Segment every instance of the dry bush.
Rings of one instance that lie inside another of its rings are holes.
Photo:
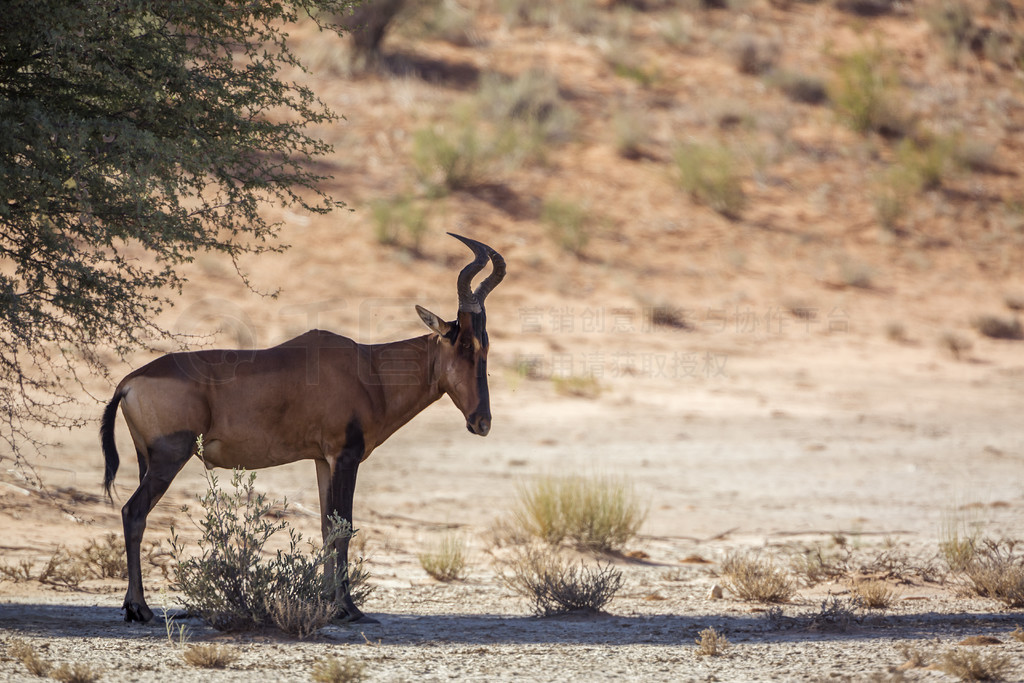
[[[466,565],[465,544],[462,538],[448,533],[430,551],[419,554],[418,558],[422,568],[432,577],[444,583],[461,579],[465,574]]]
[[[41,583],[70,588],[77,588],[81,582],[87,578],[90,572],[88,567],[81,556],[71,554],[65,547],[59,546],[41,571],[37,579]]]
[[[333,598],[323,598],[305,599],[292,595],[285,595],[274,598],[269,607],[269,614],[275,626],[283,632],[302,640],[312,635],[322,628],[328,625],[337,612]]]
[[[796,592],[796,583],[785,570],[777,566],[770,560],[762,559],[756,556],[737,552],[732,552],[722,562],[722,576],[727,588],[741,599],[767,603],[788,602]]]
[[[1024,630],[1019,624],[1009,635],[1010,637],[1019,642],[1024,642]]]
[[[567,142],[574,136],[578,121],[577,114],[562,95],[557,78],[549,69],[531,69],[523,72],[514,79],[492,72],[485,73],[481,78],[477,99],[484,114],[498,125],[522,127],[533,145],[543,145]]]
[[[1016,542],[1011,540],[995,541],[986,539],[977,544],[975,557],[962,570],[969,589],[980,597],[994,598],[1011,608],[1024,607],[1024,557],[1016,551]]]
[[[552,377],[552,382],[556,393],[562,396],[589,399],[595,399],[599,397],[602,392],[603,388],[597,378],[591,375],[570,375],[568,376],[558,376]]]
[[[90,540],[88,544],[79,554],[90,572],[97,578],[127,578],[127,560],[124,542],[122,537],[114,533],[107,533],[100,542],[95,539]]]
[[[778,70],[768,76],[768,82],[777,87],[792,101],[805,104],[818,105],[825,103],[828,99],[828,92],[825,82],[819,77],[794,71]]]
[[[982,335],[993,339],[1016,340],[1024,339],[1024,329],[1017,318],[1006,318],[995,315],[980,315],[972,321],[973,327]]]
[[[311,674],[312,680],[316,683],[358,683],[366,678],[365,664],[350,657],[337,658],[339,657],[330,656],[325,659],[314,664]]]
[[[949,351],[955,360],[961,360],[965,355],[973,346],[972,342],[964,336],[954,332],[948,331],[942,334],[939,339],[939,346]]]
[[[773,69],[779,60],[780,54],[780,48],[778,43],[765,38],[749,34],[740,34],[733,42],[731,48],[733,59],[738,70],[742,73],[750,75],[760,75]]]
[[[374,233],[378,243],[388,246],[397,246],[405,242],[414,255],[422,252],[422,240],[429,226],[427,212],[411,196],[396,196],[371,202],[371,210],[374,227]]]
[[[51,668],[51,664],[40,656],[35,647],[25,640],[18,638],[13,638],[8,645],[8,654],[15,659],[21,662],[32,675],[43,677],[48,675]]]
[[[429,195],[435,197],[443,196],[448,193],[469,188],[484,182],[495,154],[491,144],[485,140],[475,121],[464,120],[444,126],[424,128],[415,132],[413,136],[413,163],[420,179],[427,188]]]
[[[702,630],[699,635],[695,642],[697,646],[697,656],[718,656],[723,654],[730,644],[724,635],[718,633],[713,627]]]
[[[225,668],[238,659],[238,651],[233,647],[216,643],[207,643],[188,646],[182,653],[182,657],[185,662],[194,667],[210,669],[217,668]]]
[[[50,678],[65,683],[94,683],[100,679],[104,670],[83,662],[77,662],[73,664],[63,663],[51,670],[49,674]]]
[[[16,565],[10,565],[4,564],[0,565],[0,573],[3,579],[9,580],[15,583],[32,580],[32,572],[33,564],[31,560],[23,559]]]
[[[842,58],[829,89],[829,98],[841,119],[857,132],[865,133],[873,131],[888,137],[904,137],[912,131],[914,123],[901,104],[905,100],[898,93],[898,79],[893,69],[886,64],[887,56],[879,50],[863,50]]]
[[[326,571],[335,561],[334,540],[353,534],[350,525],[336,516],[331,518],[331,532],[323,545],[310,541],[310,554],[301,552],[302,536],[282,520],[273,521],[270,514],[275,505],[254,488],[255,474],[236,469],[232,476],[233,493],[218,488],[216,476],[207,471],[209,489],[201,501],[206,515],[196,524],[204,532],[199,541],[199,557],[187,556],[172,529],[172,548],[177,563],[175,577],[185,608],[219,630],[243,630],[263,627],[275,623],[270,608],[280,599],[292,604],[315,603],[325,595],[336,595],[338,580],[333,571]],[[272,555],[263,551],[271,538],[283,530],[289,535],[289,548]],[[358,578],[349,564],[350,584],[356,584]],[[351,597],[358,603],[359,595],[354,589]]]
[[[620,552],[626,544],[635,537],[646,516],[646,512],[630,484],[626,480],[609,477],[549,477],[538,478],[531,487],[523,486],[518,489],[518,504],[512,515],[517,523],[530,534],[552,545],[567,541],[582,549],[594,552]]]
[[[954,649],[944,653],[935,665],[940,671],[964,681],[995,681],[1004,680],[1004,676],[1012,665],[1009,658],[996,652],[986,652],[976,649]]]
[[[576,612],[597,613],[611,600],[621,587],[623,582],[621,572],[608,563],[589,567],[581,561],[575,564],[560,557],[556,552],[529,547],[519,551],[509,562],[506,570],[499,572],[499,578],[508,588],[531,601],[534,613],[539,616],[550,616]]]
[[[977,547],[980,540],[978,527],[952,513],[944,517],[940,533],[939,551],[950,570],[956,572],[962,572],[973,563],[977,555]]]
[[[885,609],[891,606],[894,601],[898,598],[899,592],[883,581],[873,580],[858,582],[853,588],[853,593],[863,606],[874,609]]]
[[[586,209],[578,203],[556,199],[546,199],[542,207],[540,218],[547,228],[548,233],[556,244],[565,251],[581,258],[591,236],[591,230],[590,225],[592,221]]]
[[[819,611],[806,616],[810,622],[810,628],[817,630],[845,632],[851,625],[859,620],[855,611],[862,605],[857,597],[842,599],[830,592],[822,602]]]
[[[743,189],[737,161],[735,156],[729,148],[721,144],[704,145],[687,142],[675,150],[674,159],[680,185],[695,201],[708,206],[725,217],[732,219],[738,218],[746,204],[746,196]]]

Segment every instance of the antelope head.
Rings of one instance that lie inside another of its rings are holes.
[[[490,247],[477,241],[449,233],[467,245],[474,253],[475,259],[461,270],[457,283],[459,306],[456,320],[447,322],[420,306],[415,307],[424,323],[438,335],[439,353],[435,363],[439,387],[450,396],[466,418],[468,431],[486,437],[491,425],[491,418],[487,378],[487,355],[489,346],[484,305],[485,298],[504,279],[506,267],[503,258]],[[489,262],[493,265],[490,274],[476,289],[472,290],[472,280]]]

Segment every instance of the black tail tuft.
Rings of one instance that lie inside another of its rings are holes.
[[[114,435],[115,420],[119,404],[123,396],[122,392],[118,391],[107,405],[103,414],[100,430],[102,448],[105,460],[104,489],[108,498],[112,501],[111,488],[119,466],[119,455],[117,451]]]

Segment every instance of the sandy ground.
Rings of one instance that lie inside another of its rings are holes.
[[[187,665],[159,619],[147,626],[122,622],[123,580],[86,581],[77,592],[0,579],[0,680],[35,680],[8,652],[12,639],[23,638],[54,663],[90,662],[104,671],[103,680],[308,680],[314,663],[331,654],[359,660],[371,680],[951,680],[930,667],[902,670],[908,645],[935,659],[971,635],[999,638],[984,651],[1010,660],[1007,680],[1024,680],[1024,644],[1009,636],[1024,612],[962,595],[937,556],[944,526],[968,524],[990,537],[1024,539],[1024,359],[1021,342],[990,341],[972,330],[971,319],[1024,300],[1019,194],[1024,106],[1019,101],[1019,73],[976,62],[952,68],[923,18],[904,12],[868,20],[837,11],[828,3],[751,2],[747,12],[687,13],[683,46],[658,37],[677,18],[669,12],[633,15],[632,46],[658,80],[649,88],[616,73],[603,50],[607,37],[529,26],[506,30],[491,9],[478,14],[478,40],[459,47],[434,38],[394,38],[392,61],[406,66],[387,76],[348,77],[340,48],[307,26],[295,32],[321,76],[299,75],[347,119],[321,132],[338,150],[325,164],[329,189],[355,210],[321,218],[269,208],[291,250],[242,262],[259,290],[282,290],[275,301],[248,292],[229,263],[203,254],[185,274],[192,282],[160,321],[168,330],[216,337],[224,347],[270,346],[315,326],[374,343],[422,333],[411,305],[453,314],[455,275],[467,252],[443,233],[452,229],[495,245],[509,261],[509,277],[488,299],[493,430],[485,440],[470,435],[448,398],[435,404],[375,452],[360,472],[354,511],[375,592],[364,606],[381,624],[331,628],[303,643],[272,633],[223,635],[190,621],[193,642],[231,642],[241,657],[228,669],[210,672]],[[643,559],[615,560],[627,583],[602,616],[539,619],[499,581],[490,529],[515,503],[517,487],[542,474],[626,475],[649,506],[647,521],[629,549]],[[730,45],[756,28],[783,47],[781,66],[816,75],[836,68],[836,56],[881,39],[900,55],[904,96],[935,131],[966,131],[994,148],[989,172],[957,175],[916,200],[900,232],[878,226],[871,199],[894,154],[894,143],[852,133],[828,107],[792,103],[759,77],[738,74]],[[489,170],[474,188],[427,201],[411,160],[415,132],[442,124],[475,100],[475,79],[493,71],[513,75],[531,66],[551,72],[579,120],[573,143],[551,149],[544,162]],[[118,423],[122,464],[113,507],[101,501],[102,462],[95,428],[44,437],[60,440],[35,466],[67,514],[8,470],[0,473],[0,563],[43,565],[60,544],[75,549],[120,529],[119,505],[130,496],[136,472],[124,424]],[[784,561],[815,544],[831,550],[838,538],[867,564],[886,553],[900,560],[888,580],[901,597],[887,610],[860,610],[845,630],[815,618],[829,593],[847,600],[849,580],[805,589],[778,614],[730,595],[707,599],[726,552],[755,549]],[[690,139],[724,141],[744,151],[744,182],[750,205],[742,220],[728,220],[684,196],[669,163],[675,144]],[[370,204],[407,195],[429,208],[429,229],[418,255],[376,242]],[[309,536],[318,528],[313,466],[303,463],[259,474],[258,486],[291,503],[289,521]],[[147,540],[167,542],[171,523],[193,540],[196,534],[180,510],[207,486],[201,466],[193,461],[150,517]],[[591,241],[580,259],[561,251],[538,215],[551,197],[586,205]],[[427,577],[416,556],[452,531],[462,535],[471,550],[468,578],[446,586]],[[615,152],[614,113],[624,107],[644,116],[643,158],[626,162]],[[562,396],[550,376],[594,377],[602,392],[595,399]],[[734,643],[722,657],[698,657],[694,639],[712,626]],[[683,311],[691,332],[647,325],[653,305]],[[145,585],[152,608],[178,605],[159,571],[150,570]],[[142,353],[125,363],[109,354],[113,380],[154,357]],[[95,418],[113,386],[99,382],[84,404]],[[951,333],[974,344],[958,361],[941,344]],[[725,130],[729,112],[739,111],[743,125]],[[516,372],[534,366],[543,380]]]
[[[485,440],[464,432],[461,415],[443,398],[377,451],[362,469],[355,510],[376,591],[364,607],[380,625],[332,626],[310,641],[298,642],[271,633],[223,635],[190,621],[193,642],[232,642],[241,656],[229,669],[212,672],[185,665],[160,620],[144,627],[121,622],[122,580],[91,581],[72,593],[28,583],[0,582],[0,641],[25,638],[54,662],[89,661],[106,670],[105,680],[145,680],[157,673],[181,680],[248,680],[257,672],[284,680],[308,680],[313,663],[330,654],[364,661],[370,680],[577,680],[615,678],[634,680],[861,680],[902,675],[908,680],[941,680],[945,674],[921,668],[898,672],[907,644],[935,658],[968,636],[993,635],[1002,642],[986,649],[1012,658],[1011,680],[1024,678],[1024,645],[1008,635],[1024,616],[991,600],[967,599],[941,570],[928,582],[913,567],[939,567],[938,542],[950,518],[977,524],[988,536],[1023,537],[1021,471],[1024,466],[1024,428],[1020,426],[1019,359],[1011,344],[976,347],[974,362],[955,362],[933,349],[874,342],[852,333],[763,340],[757,352],[743,349],[749,340],[716,340],[729,362],[715,377],[657,378],[638,374],[607,378],[599,399],[558,397],[549,382],[525,380],[511,373],[492,373],[494,428]],[[498,581],[490,526],[514,505],[517,486],[537,475],[573,472],[627,475],[650,508],[642,535],[630,546],[646,559],[617,561],[627,582],[604,616],[540,618]],[[763,604],[707,598],[723,553],[740,547],[778,554],[817,543],[829,548],[837,534],[868,560],[889,549],[904,559],[905,570],[892,583],[901,596],[888,610],[860,610],[846,629],[814,619],[828,593],[848,598],[849,582],[806,588],[772,620]],[[45,559],[59,543],[74,547],[118,528],[117,510],[90,498],[78,506],[81,524],[8,485],[0,499],[6,561]],[[53,483],[86,495],[99,490],[100,454],[89,433],[65,440],[59,468],[51,459],[41,471]],[[258,485],[294,504],[290,522],[311,535],[317,527],[312,467],[308,463],[260,472]],[[448,585],[435,582],[420,568],[416,555],[454,529],[471,549],[467,580]],[[189,531],[179,508],[204,487],[203,469],[192,462],[152,515],[147,539],[166,539],[170,523]],[[722,657],[699,657],[693,640],[712,626],[733,644]],[[146,579],[150,605],[173,607],[177,603],[157,571]],[[29,680],[22,665],[8,656],[0,660],[0,677]],[[118,498],[129,496],[135,465],[127,462],[118,478]],[[678,333],[651,334],[650,348],[676,343]]]

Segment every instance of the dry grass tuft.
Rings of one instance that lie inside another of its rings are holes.
[[[311,600],[289,595],[283,595],[274,599],[269,606],[269,613],[275,626],[285,633],[293,636],[301,640],[313,635],[320,629],[328,625],[338,611],[333,599],[315,599]]]
[[[1010,658],[995,652],[985,652],[974,649],[954,649],[944,653],[935,665],[940,671],[964,681],[1004,681],[1004,677],[1011,665]]]
[[[726,586],[741,599],[767,603],[788,602],[796,592],[796,583],[785,570],[777,566],[770,560],[765,560],[751,555],[739,553],[729,553],[722,563],[722,574]]]
[[[509,574],[502,570],[498,577],[508,588],[531,601],[536,615],[545,617],[571,613],[598,613],[614,596],[623,584],[622,573],[609,563],[590,567],[581,561],[577,564],[562,559],[556,552],[529,547],[519,551],[508,564]]]
[[[186,663],[194,667],[212,669],[225,668],[238,659],[238,651],[233,647],[215,643],[190,645],[182,653],[182,657]]]
[[[712,627],[703,630],[699,633],[699,637],[694,641],[698,645],[696,654],[699,656],[721,656],[730,645],[730,644],[724,635],[719,633]]]
[[[11,657],[21,662],[32,675],[43,677],[47,676],[51,668],[51,664],[40,656],[35,647],[28,642],[20,638],[16,638],[11,640],[8,646],[8,652]]]
[[[592,400],[598,398],[602,391],[602,386],[595,376],[589,375],[571,375],[569,376],[558,376],[552,377],[552,382],[557,394],[570,397],[588,399]]]
[[[963,336],[954,332],[947,331],[940,336],[939,341],[939,345],[948,350],[955,360],[960,360],[964,358],[966,353],[971,350],[973,346],[972,342]]]
[[[690,143],[681,146],[674,152],[674,160],[680,185],[697,202],[708,206],[720,214],[731,219],[738,219],[746,204],[746,196],[744,192],[736,158],[729,148],[721,144],[702,145]]]
[[[313,665],[311,679],[316,683],[357,683],[366,679],[365,664],[349,657],[340,658],[331,656]]]
[[[82,662],[77,662],[73,664],[64,663],[51,670],[49,676],[53,679],[65,683],[94,683],[100,679],[104,670]]]
[[[1015,630],[1009,633],[1010,637],[1019,642],[1024,642],[1024,630],[1019,624],[1015,629]]]
[[[646,512],[630,484],[626,480],[609,477],[541,477],[530,486],[519,487],[518,506],[513,512],[514,519],[528,533],[552,545],[567,541],[582,549],[594,552],[619,552],[636,535],[646,516]]]
[[[440,581],[445,582],[460,580],[465,574],[466,565],[465,544],[461,537],[450,534],[443,537],[437,545],[429,551],[419,554],[418,558],[422,568],[432,577]]]
[[[873,580],[858,582],[853,589],[853,593],[863,606],[874,609],[885,609],[891,606],[894,601],[898,598],[899,592],[883,581]]]
[[[1016,542],[1008,540],[996,541],[986,539],[977,545],[975,556],[962,570],[970,590],[979,596],[997,599],[1009,608],[1024,608],[1024,557],[1016,551]]]

